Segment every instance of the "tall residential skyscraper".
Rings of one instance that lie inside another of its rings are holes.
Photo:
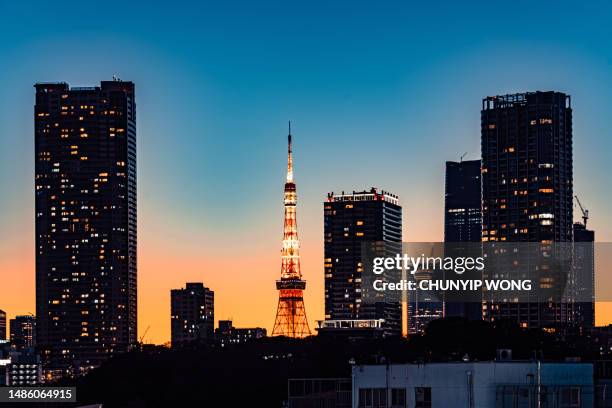
[[[482,205],[483,215],[482,240],[486,242],[529,242],[544,245],[572,241],[573,217],[572,110],[570,96],[559,92],[530,92],[483,98],[481,117],[482,169]],[[515,320],[525,327],[552,327],[571,321],[572,316],[566,303],[531,301],[525,302],[486,303],[483,313],[485,318],[493,320],[507,318]],[[525,273],[539,274],[539,289],[544,284],[557,289],[562,283],[559,276],[543,275],[546,271],[528,263],[526,268],[533,268]],[[541,247],[543,251],[554,249]]]
[[[65,83],[36,83],[35,122],[35,192],[37,340],[47,375],[61,374],[70,371],[78,373],[97,365],[112,354],[129,350],[136,342],[137,321],[136,202],[136,110],[134,86],[133,82],[103,81],[96,87],[70,87]]]
[[[6,340],[6,338],[7,330],[6,332],[7,324],[6,313],[2,310],[0,310],[0,341],[5,340]]]
[[[10,341],[12,345],[16,347],[17,350],[21,350],[25,348],[31,348],[36,346],[36,320],[35,316],[29,315],[20,315],[10,320]]]
[[[570,96],[559,92],[529,92],[527,93],[488,97],[483,100],[481,116],[482,179],[483,195],[483,241],[564,242],[572,240],[573,207],[572,112]]]
[[[381,329],[388,335],[400,335],[402,329],[401,302],[382,298],[380,302],[373,297],[365,296],[369,289],[364,286],[364,274],[367,249],[377,256],[393,256],[401,252],[402,232],[402,212],[398,197],[388,192],[373,188],[367,191],[337,194],[329,193],[324,204],[324,262],[325,284],[325,319],[320,328],[340,331],[344,330],[351,335],[356,334],[361,329]]]
[[[480,242],[482,226],[481,201],[481,165],[480,160],[471,160],[458,162],[446,161],[445,188],[444,240],[444,242]]]
[[[171,337],[172,347],[180,347],[192,343],[212,341],[214,337],[214,292],[208,288],[202,283],[186,283],[185,289],[175,289],[171,290]]]

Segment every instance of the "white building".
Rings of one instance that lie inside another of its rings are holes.
[[[489,361],[487,362],[460,362],[392,365],[372,365],[354,366],[352,372],[352,407],[357,408],[397,408],[401,407],[422,408],[579,408],[594,406],[593,367],[587,363],[540,363],[533,361]]]

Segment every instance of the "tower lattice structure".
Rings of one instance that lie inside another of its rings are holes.
[[[300,267],[299,244],[296,212],[297,196],[293,173],[292,144],[291,128],[289,123],[287,175],[284,190],[284,233],[281,254],[282,252],[281,278],[275,283],[279,294],[279,301],[272,336],[285,336],[295,338],[303,338],[311,334],[307,320],[303,294],[307,283],[302,278]]]

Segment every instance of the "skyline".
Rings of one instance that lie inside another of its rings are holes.
[[[7,60],[0,83],[4,92],[0,100],[0,227],[5,235],[0,244],[0,278],[11,283],[0,287],[0,306],[10,317],[34,311],[33,83],[40,81],[65,81],[73,85],[93,85],[116,74],[137,84],[139,183],[139,334],[151,325],[146,341],[162,342],[170,338],[170,289],[199,280],[217,293],[217,318],[233,318],[237,327],[252,326],[272,327],[277,295],[274,283],[279,273],[278,256],[282,240],[281,195],[284,171],[286,120],[293,120],[304,279],[309,283],[305,296],[310,324],[323,316],[323,204],[327,191],[362,190],[374,186],[397,193],[404,210],[404,235],[406,241],[443,241],[444,163],[468,151],[467,160],[480,157],[480,103],[486,96],[518,91],[559,90],[573,97],[575,190],[591,213],[590,224],[600,242],[611,241],[609,205],[612,194],[604,189],[610,168],[612,118],[607,115],[607,89],[612,86],[610,28],[605,26],[611,6],[547,7],[545,3],[530,6],[530,15],[489,3],[487,14],[476,5],[448,6],[442,10],[408,5],[371,10],[360,4],[321,5],[322,14],[298,5],[276,9],[243,4],[238,10],[229,6],[192,5],[190,14],[179,8],[162,13],[128,4],[117,19],[103,22],[77,20],[96,11],[90,6],[71,4],[62,12],[43,2],[29,5],[1,4],[0,12],[13,17],[0,27],[0,55]],[[496,9],[506,12],[499,23],[514,24],[514,34],[473,28]],[[532,28],[532,17],[545,13],[548,17]],[[567,22],[563,29],[551,30],[560,22]],[[136,14],[142,18],[127,24]]]

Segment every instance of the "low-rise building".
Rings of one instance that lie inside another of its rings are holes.
[[[447,408],[451,407],[484,408],[545,407],[549,408],[572,407],[594,407],[593,365],[588,363],[543,363],[535,361],[490,361],[488,362],[461,362],[389,365],[358,365],[353,367],[352,404],[354,408],[362,407],[375,408],[384,407]]]
[[[254,339],[262,338],[267,336],[267,329],[259,327],[249,328],[237,328],[233,326],[233,322],[230,320],[219,320],[219,326],[215,332],[215,337],[222,347],[235,344],[242,344]]]

